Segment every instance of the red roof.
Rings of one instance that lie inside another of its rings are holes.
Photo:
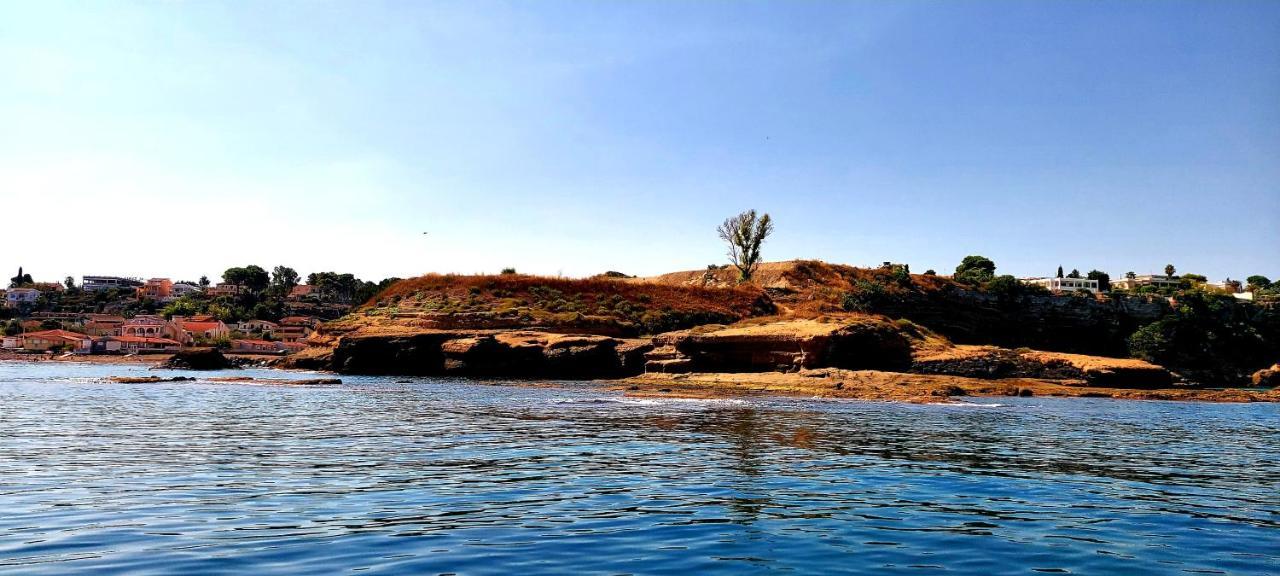
[[[80,340],[91,339],[89,336],[82,334],[59,329],[28,333],[22,336],[25,338],[33,338],[33,337],[49,339]]]
[[[185,321],[181,324],[183,329],[189,331],[205,332],[219,328],[221,323],[217,321],[210,322],[204,321],[199,322]]]

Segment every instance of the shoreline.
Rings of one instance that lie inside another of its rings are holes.
[[[756,397],[792,397],[922,403],[940,403],[968,397],[1013,397],[1105,398],[1123,400],[1157,400],[1242,403],[1261,402],[1280,402],[1280,387],[1267,390],[1236,388],[1215,389],[1183,387],[1142,389],[1090,386],[1083,380],[1028,378],[985,379],[961,376],[828,368],[820,368],[795,372],[707,373],[650,373],[618,379],[592,380],[602,389],[619,392],[629,397],[706,399]],[[0,353],[0,361],[25,362],[34,364],[55,363],[156,366],[173,356],[169,354],[123,356],[94,355],[59,357],[40,355]],[[504,385],[545,386],[546,379],[504,380]],[[313,373],[343,375],[329,370],[302,370]],[[228,357],[269,358],[258,355],[229,354]],[[262,365],[262,369],[294,371],[283,367]]]
[[[1215,389],[1183,387],[1142,389],[1089,386],[1085,381],[1024,378],[983,379],[959,376],[824,368],[790,373],[700,373],[672,374],[652,373],[618,380],[609,388],[636,397],[721,398],[772,396],[934,403],[969,397],[1015,397],[1104,398],[1122,400],[1158,400],[1237,403],[1280,402],[1280,389],[1261,390],[1235,388]]]

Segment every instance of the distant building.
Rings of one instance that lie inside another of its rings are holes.
[[[301,300],[311,296],[314,291],[314,286],[303,284],[293,287],[287,297],[288,300]]]
[[[37,301],[41,292],[33,288],[11,288],[6,291],[5,296],[5,308],[17,308],[25,306],[34,305]]]
[[[191,317],[173,316],[173,322],[193,339],[215,340],[230,337],[230,328],[223,322],[209,315],[197,315]]]
[[[176,299],[184,296],[204,292],[199,286],[187,283],[175,283],[172,285],[170,299]]]
[[[210,290],[210,293],[215,296],[232,296],[240,294],[245,289],[238,285],[230,283],[219,283]]]
[[[94,345],[95,351],[106,352],[138,353],[159,352],[170,352],[179,350],[182,345],[178,341],[166,338],[130,336],[108,336],[98,340]]]
[[[87,335],[95,337],[112,336],[117,336],[121,335],[121,328],[124,324],[126,320],[122,316],[93,314],[89,316],[88,320],[84,323],[84,331]]]
[[[137,289],[137,294],[139,298],[147,298],[155,300],[164,300],[169,298],[172,294],[173,282],[167,278],[153,278],[148,280],[142,286]]]
[[[236,327],[237,330],[244,333],[259,333],[269,335],[278,330],[279,325],[270,321],[254,319],[238,323]]]
[[[82,289],[86,291],[99,291],[112,289],[125,290],[133,290],[144,285],[140,279],[136,278],[112,276],[82,276]]]
[[[283,350],[283,343],[279,342],[262,340],[248,339],[238,339],[232,341],[232,350],[237,352],[258,353],[276,353]]]
[[[1157,288],[1177,288],[1181,286],[1181,279],[1177,276],[1151,275],[1140,275],[1133,278],[1122,278],[1111,282],[1112,288],[1122,290],[1133,290],[1145,286],[1153,286]]]
[[[318,322],[315,318],[302,316],[283,317],[279,323],[279,326],[275,334],[276,337],[285,342],[297,342],[303,340],[312,333]]]
[[[86,335],[63,330],[48,330],[37,332],[31,332],[21,336],[23,349],[34,351],[45,351],[53,349],[64,349],[79,354],[91,354],[93,340]]]
[[[157,316],[138,316],[125,322],[121,328],[121,336],[131,336],[153,338],[165,338],[174,340],[184,345],[192,343],[192,337],[176,323],[169,321]]]
[[[1065,292],[1073,292],[1081,290],[1085,290],[1091,293],[1096,294],[1100,292],[1099,285],[1099,281],[1095,279],[1079,278],[1062,278],[1052,277],[1050,278],[1032,278],[1019,280],[1024,284],[1041,286],[1052,292],[1058,293]]]
[[[12,336],[4,336],[0,341],[0,348],[9,349],[17,349],[22,347],[22,335],[14,335]]]

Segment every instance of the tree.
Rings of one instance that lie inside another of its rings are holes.
[[[206,288],[210,285],[210,281],[206,275],[202,275],[199,280],[199,284],[202,288]]]
[[[1203,283],[1208,281],[1206,276],[1198,274],[1186,273],[1182,275],[1182,279],[1189,282],[1196,283]]]
[[[1129,271],[1125,273],[1125,278],[1131,280],[1136,278],[1137,277],[1136,273],[1132,271]]]
[[[34,283],[34,282],[30,274],[24,274],[23,268],[20,267],[16,276],[10,279],[11,281],[9,287],[12,288],[16,288],[30,285]]]
[[[991,280],[994,276],[996,266],[994,262],[988,258],[978,255],[969,255],[964,258],[960,264],[956,267],[954,277],[955,281],[971,284],[981,284]]]
[[[932,269],[927,269],[924,273],[924,275],[929,276],[936,276],[936,271]]]
[[[251,265],[244,267],[235,267],[227,269],[223,274],[224,281],[239,286],[247,288],[252,292],[257,293],[266,289],[270,282],[270,275],[262,268],[255,265]]]
[[[1109,274],[1095,269],[1090,271],[1086,276],[1089,279],[1098,281],[1100,291],[1106,292],[1110,290],[1110,279]]]
[[[1065,277],[1070,278],[1077,279],[1081,278],[1081,274],[1078,269],[1074,269]]]
[[[1250,291],[1254,291],[1266,288],[1270,286],[1271,282],[1267,277],[1260,275],[1251,275],[1246,280]]]
[[[74,278],[71,276],[66,276],[64,280],[64,284],[67,289],[71,290],[75,288]]]
[[[296,270],[285,266],[276,266],[273,270],[271,280],[272,287],[276,289],[282,295],[288,294],[294,287],[298,285],[300,277]]]
[[[739,270],[739,282],[749,281],[761,262],[760,247],[773,230],[773,225],[770,215],[766,213],[758,218],[756,210],[752,209],[725,220],[721,226],[717,228],[720,238],[728,244],[730,263]]]
[[[1172,277],[1176,271],[1176,268],[1171,264],[1167,264],[1164,268],[1165,275],[1168,277]]]
[[[1061,265],[1059,265],[1057,269],[1056,277],[1059,278],[1063,278],[1064,274],[1063,269]]]

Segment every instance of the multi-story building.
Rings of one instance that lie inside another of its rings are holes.
[[[255,319],[238,323],[236,329],[241,332],[248,334],[257,333],[267,335],[272,335],[278,330],[279,325],[273,322],[263,320]]]
[[[89,316],[88,320],[84,324],[84,331],[87,335],[95,337],[113,336],[117,336],[121,335],[121,329],[126,320],[122,316],[98,314],[94,314]]]
[[[82,289],[86,291],[99,291],[112,289],[127,290],[134,290],[143,285],[142,279],[128,277],[108,276],[82,276]]]
[[[184,345],[192,343],[192,337],[176,323],[169,321],[157,316],[139,316],[122,323],[120,336],[131,336],[153,338],[165,338],[176,341]]]
[[[5,307],[13,309],[36,304],[41,292],[33,288],[10,288],[5,293]]]
[[[1032,278],[1019,280],[1024,284],[1041,286],[1052,292],[1058,293],[1065,292],[1073,292],[1083,290],[1096,294],[1100,292],[1098,280],[1083,278],[1074,278],[1066,277],[1064,278],[1052,277],[1050,278]]]
[[[210,293],[215,296],[234,296],[239,294],[245,289],[237,284],[227,283],[223,283],[219,283],[210,290]]]
[[[173,284],[171,280],[167,278],[153,278],[146,281],[142,286],[137,289],[138,298],[147,298],[155,300],[164,300],[171,297],[172,293]]]
[[[179,282],[172,285],[170,293],[169,300],[175,300],[184,296],[204,292],[199,286],[192,284]]]
[[[190,317],[174,316],[172,321],[192,339],[207,340],[216,340],[230,337],[230,328],[223,322],[211,316],[205,315],[198,315]]]
[[[303,340],[313,332],[317,322],[315,318],[302,316],[295,316],[282,318],[276,331],[275,336],[284,342],[297,342]]]

